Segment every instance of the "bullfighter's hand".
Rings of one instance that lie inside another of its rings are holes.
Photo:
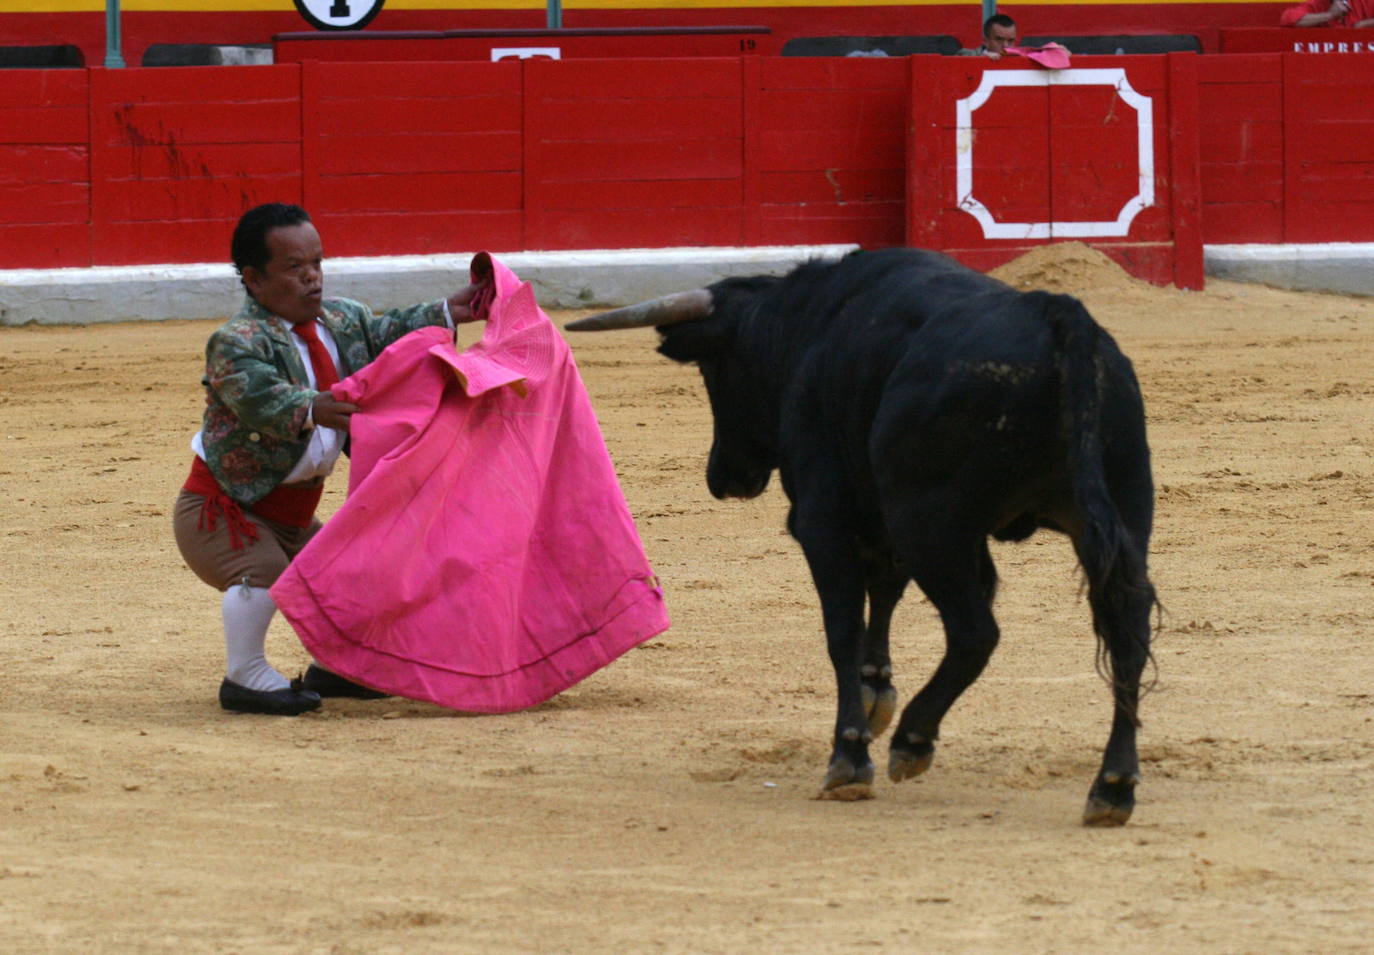
[[[329,392],[320,392],[312,402],[312,415],[313,421],[316,425],[328,427],[343,431],[349,431],[350,416],[359,410],[355,404],[335,400]]]
[[[447,299],[449,312],[455,324],[486,319],[488,310],[494,291],[494,286],[489,280],[479,283],[466,285]]]

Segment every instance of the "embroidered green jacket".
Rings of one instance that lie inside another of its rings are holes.
[[[206,463],[222,488],[233,500],[248,506],[267,495],[289,474],[308,446],[311,430],[304,427],[310,405],[319,392],[309,387],[306,369],[287,323],[248,297],[239,313],[212,333],[206,348],[206,405],[201,433]],[[446,324],[441,300],[375,315],[364,304],[346,299],[324,299],[320,317],[333,335],[339,354],[341,380],[376,358],[390,343],[421,327]]]

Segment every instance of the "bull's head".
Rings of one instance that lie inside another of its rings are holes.
[[[659,353],[680,363],[695,363],[703,376],[715,424],[706,475],[709,492],[717,498],[753,498],[763,492],[776,465],[774,412],[766,403],[758,374],[751,371],[749,361],[737,344],[744,310],[731,301],[730,291],[749,280],[729,280],[710,288],[678,293],[571,322],[565,328],[574,331],[594,331],[654,326],[660,335]]]

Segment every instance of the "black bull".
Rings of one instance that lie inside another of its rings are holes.
[[[898,782],[928,769],[943,716],[985,667],[1000,635],[991,607],[998,582],[987,539],[1023,540],[1042,527],[1069,535],[1087,581],[1088,601],[1115,704],[1110,734],[1083,816],[1088,825],[1122,825],[1132,812],[1139,773],[1136,714],[1156,598],[1146,570],[1154,496],[1142,399],[1130,362],[1076,298],[1037,291],[1022,293],[936,253],[896,248],[804,264],[785,277],[739,278],[572,323],[572,331],[655,325],[662,338],[658,351],[673,360],[698,364],[715,418],[706,482],[716,498],[758,496],[776,468],[791,504],[787,527],[803,548],[818,592],[839,694],[833,751],[821,794],[845,799],[869,796],[874,772],[867,745],[887,727],[897,707],[888,647],[891,614],[912,579],[940,613],[946,636],[945,654],[930,680],[905,707],[891,741],[888,776]]]

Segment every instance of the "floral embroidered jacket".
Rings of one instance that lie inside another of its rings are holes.
[[[309,406],[319,392],[309,387],[306,369],[287,323],[248,297],[239,313],[212,333],[206,348],[206,405],[201,432],[207,466],[225,492],[239,504],[250,505],[270,493],[292,469],[307,447],[311,433],[304,427]],[[377,357],[390,343],[421,327],[446,324],[441,300],[375,315],[366,305],[347,299],[325,299],[320,317],[333,335],[340,358],[339,378],[346,378]]]

